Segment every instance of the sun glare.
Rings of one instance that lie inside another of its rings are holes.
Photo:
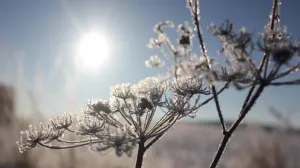
[[[107,58],[109,53],[109,47],[107,42],[104,36],[96,32],[91,32],[82,36],[82,37],[79,42],[78,47],[76,63],[78,67],[82,68],[87,71],[92,72],[94,72],[98,70],[103,64]]]

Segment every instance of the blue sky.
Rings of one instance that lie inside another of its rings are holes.
[[[146,48],[149,38],[154,37],[153,27],[156,23],[167,20],[171,20],[177,25],[191,20],[190,13],[185,6],[185,0],[87,0],[48,0],[7,0],[0,2],[0,63],[1,69],[0,80],[16,87],[18,92],[18,114],[31,114],[34,109],[28,95],[32,91],[39,109],[45,114],[53,116],[62,112],[75,110],[83,106],[89,98],[97,98],[108,99],[110,86],[121,83],[135,83],[148,76],[153,76],[163,71],[148,69],[144,66],[144,61],[154,54],[161,54],[156,50]],[[237,28],[245,27],[255,34],[262,31],[264,26],[269,20],[272,0],[264,0],[242,1],[236,0],[201,0],[200,9],[202,28],[209,55],[219,57],[217,51],[220,46],[217,39],[209,34],[206,28],[210,23],[220,24],[225,18],[231,20]],[[111,51],[108,59],[102,64],[97,73],[88,73],[77,68],[73,64],[75,45],[82,35],[91,30],[95,30],[106,36]],[[297,111],[292,117],[296,123],[296,118],[300,116],[299,98],[300,88],[295,87],[268,88],[247,119],[253,121],[264,121],[269,122],[274,120],[267,111],[269,107],[273,106],[284,112]],[[281,14],[282,25],[287,25],[294,37],[300,37],[298,17],[300,16],[299,8],[300,2],[293,0],[287,0],[282,3]],[[226,119],[234,119],[246,94],[230,90],[221,97],[224,113]],[[212,103],[199,111],[198,119],[216,119],[217,114]],[[195,51],[199,53],[199,49],[195,47]]]

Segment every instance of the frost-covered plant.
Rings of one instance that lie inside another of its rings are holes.
[[[118,85],[111,88],[111,98],[107,100],[89,101],[77,116],[67,114],[53,119],[48,123],[42,123],[37,126],[30,126],[28,130],[21,132],[21,137],[18,143],[20,151],[23,152],[38,146],[54,149],[65,149],[83,146],[89,146],[92,151],[103,152],[113,148],[117,156],[126,155],[131,156],[134,146],[138,148],[136,163],[136,168],[141,168],[145,152],[179,120],[185,117],[194,117],[200,107],[213,100],[221,123],[223,138],[216,154],[210,166],[212,168],[216,167],[233,133],[248,113],[266,87],[271,86],[291,85],[300,84],[300,79],[290,80],[287,76],[300,68],[300,43],[291,39],[286,27],[282,29],[280,23],[279,0],[274,0],[269,22],[266,26],[264,31],[260,34],[258,42],[254,42],[253,35],[243,28],[239,31],[235,30],[231,21],[226,21],[220,26],[211,25],[209,31],[220,40],[223,47],[219,52],[225,57],[225,64],[217,63],[216,59],[208,56],[202,35],[199,17],[199,0],[188,0],[187,3],[194,21],[194,29],[186,23],[178,26],[179,37],[175,48],[164,29],[168,27],[174,27],[173,23],[169,21],[157,24],[154,29],[158,36],[149,40],[149,47],[160,49],[164,57],[153,56],[144,63],[150,68],[157,67],[165,69],[170,77],[167,81],[156,78],[148,78],[135,85],[129,84]],[[227,129],[225,125],[218,95],[228,88],[230,83],[237,89],[249,90],[236,121]],[[196,36],[202,55],[198,56],[193,50],[194,46],[193,40]],[[77,140],[68,141],[63,137],[64,133],[72,133],[77,136]],[[252,55],[262,53],[261,61],[254,59]],[[158,113],[163,113],[162,117],[158,117],[158,121],[154,121],[154,116]],[[172,64],[171,68],[166,66]],[[170,62],[165,65],[165,61]]]
[[[194,29],[187,24],[178,26],[179,33],[179,39],[176,48],[171,42],[163,28],[167,27],[173,27],[171,20],[164,23],[159,23],[154,29],[159,38],[150,39],[149,47],[155,47],[161,50],[163,57],[161,58],[157,56],[151,58],[146,62],[146,66],[151,68],[156,67],[163,67],[171,77],[179,78],[184,77],[198,78],[207,83],[209,90],[213,95],[214,100],[222,128],[223,138],[216,154],[210,166],[212,168],[216,167],[222,155],[229,140],[233,133],[246,116],[266,87],[271,86],[296,85],[300,84],[300,79],[291,79],[290,74],[299,70],[300,66],[300,42],[292,39],[285,25],[282,29],[280,22],[280,7],[281,3],[277,0],[273,0],[273,4],[269,22],[265,27],[258,40],[254,40],[252,34],[246,31],[244,27],[237,31],[231,22],[227,20],[219,26],[213,24],[209,26],[209,30],[213,36],[217,37],[223,46],[219,52],[224,58],[224,64],[218,64],[216,60],[208,56],[203,38],[200,24],[199,9],[199,0],[187,0],[187,6],[190,10],[194,23]],[[236,89],[240,89],[249,90],[236,121],[227,129],[225,126],[223,116],[216,89],[216,87],[225,82],[232,84]],[[194,36],[198,37],[197,38],[202,55],[198,56],[192,50],[192,40]],[[163,66],[169,64],[161,64],[165,61],[169,61],[172,67]],[[258,60],[252,55],[263,54]],[[192,30],[195,30],[195,35]]]
[[[179,80],[167,81],[162,81],[154,77],[144,79],[135,85],[129,84],[124,84],[111,87],[111,98],[107,100],[89,101],[79,114],[74,115],[66,114],[52,119],[47,123],[41,123],[36,126],[29,126],[29,129],[21,132],[21,139],[17,142],[20,152],[24,152],[38,146],[54,149],[65,149],[83,146],[89,146],[92,151],[100,152],[104,152],[110,149],[114,149],[117,156],[121,156],[125,154],[131,157],[134,147],[138,147],[136,167],[140,168],[142,165],[144,153],[170,128],[179,120],[187,116],[194,117],[197,110],[202,106],[209,102],[212,98],[210,91],[201,79],[193,78],[183,78]],[[77,136],[76,140],[68,140],[62,136],[66,133],[71,133]],[[158,112],[163,113],[162,117],[157,121],[152,119]],[[206,99],[201,97],[206,95]],[[204,101],[200,101],[200,95],[202,100]],[[225,87],[220,92],[223,91]]]

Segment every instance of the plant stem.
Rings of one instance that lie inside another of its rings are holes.
[[[146,151],[145,144],[143,140],[142,139],[139,143],[138,152],[137,157],[136,164],[135,168],[142,168],[143,161],[144,155]]]
[[[203,39],[201,31],[200,23],[199,18],[199,0],[195,0],[194,3],[194,11],[192,7],[191,8],[192,12],[194,16],[194,22],[196,29],[201,50],[201,51],[203,55],[206,59],[206,61],[207,69],[210,70],[209,61],[209,59],[207,55],[206,54],[206,50]],[[218,95],[216,91],[215,85],[212,85],[213,96],[215,103],[218,114],[222,128],[223,135],[225,135],[227,132],[224,121],[223,116],[220,105],[218,98]],[[190,4],[193,4],[191,3],[193,2],[189,1]]]
[[[233,133],[239,125],[243,120],[247,114],[250,110],[251,108],[259,97],[261,93],[262,93],[265,86],[266,85],[260,85],[253,96],[250,100],[248,105],[243,108],[240,114],[240,115],[233,125],[231,127],[228,132],[224,136],[217,152],[214,158],[212,164],[211,162],[210,168],[216,168],[218,164],[223,153],[224,152],[228,142]]]

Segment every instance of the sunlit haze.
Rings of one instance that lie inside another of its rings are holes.
[[[75,59],[76,67],[80,68],[88,73],[95,73],[100,70],[101,70],[101,67],[105,65],[105,61],[108,59],[109,55],[109,49],[110,51],[109,45],[105,36],[100,34],[101,33],[94,32],[90,32],[86,34],[83,34],[78,44],[77,49],[77,54]]]

